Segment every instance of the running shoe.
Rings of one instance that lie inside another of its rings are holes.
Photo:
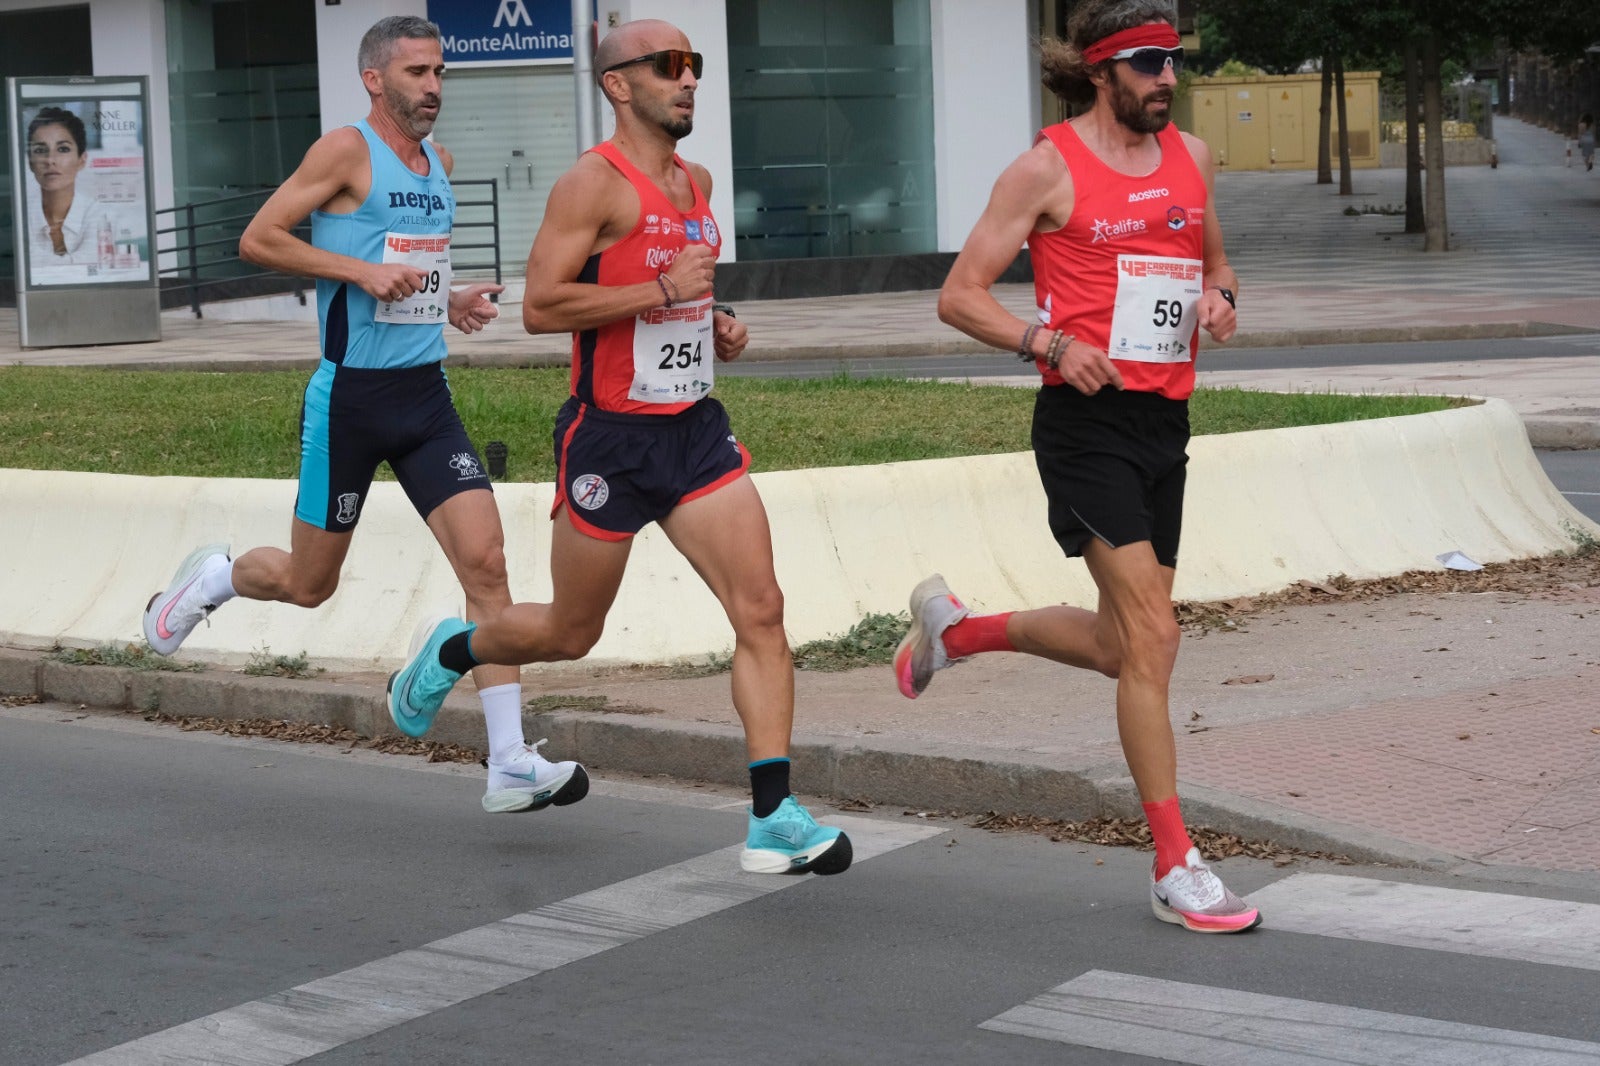
[[[583,767],[575,761],[549,762],[536,750],[547,742],[547,738],[530,745],[523,744],[516,758],[500,763],[491,760],[487,763],[488,783],[482,803],[485,812],[504,813],[540,810],[550,805],[565,806],[583,800],[589,789],[589,779]]]
[[[143,630],[145,638],[153,650],[162,655],[172,655],[199,623],[207,618],[217,605],[207,601],[203,593],[203,578],[230,563],[227,544],[212,544],[195,549],[181,564],[166,590],[157,593],[149,600],[143,618]]]
[[[950,590],[941,575],[935,574],[921,581],[913,590],[910,597],[911,627],[899,645],[894,657],[894,668],[899,689],[906,698],[915,699],[925,690],[933,674],[957,661],[948,657],[942,638],[944,631],[968,615],[968,609]]]
[[[439,661],[440,646],[449,638],[463,632],[471,633],[477,626],[454,617],[440,616],[424,620],[414,632],[406,665],[389,678],[387,701],[392,719],[399,730],[410,737],[421,737],[427,732],[450,691],[462,675],[443,666]]]
[[[758,873],[813,873],[824,875],[841,873],[850,866],[853,856],[852,847],[847,835],[835,828],[819,826],[806,809],[792,795],[785,798],[776,810],[762,819],[749,812],[747,838],[740,860],[743,871]]]
[[[1191,931],[1206,933],[1233,933],[1246,931],[1260,924],[1260,913],[1229,891],[1203,861],[1197,848],[1189,848],[1183,865],[1175,866],[1157,881],[1152,870],[1151,902],[1155,916],[1163,921],[1181,925]]]

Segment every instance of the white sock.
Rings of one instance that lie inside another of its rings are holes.
[[[202,578],[202,593],[209,603],[219,606],[237,596],[231,577],[234,563],[231,559],[227,565],[204,574]]]
[[[509,683],[478,690],[483,708],[488,740],[490,761],[504,762],[520,754],[525,743],[521,715],[521,696],[522,686],[518,683]]]

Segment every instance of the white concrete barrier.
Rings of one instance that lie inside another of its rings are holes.
[[[1438,565],[1435,556],[1456,549],[1483,563],[1572,548],[1575,535],[1600,535],[1548,482],[1511,407],[1492,399],[1482,406],[1383,420],[1195,438],[1192,443],[1186,520],[1175,596],[1204,601],[1257,593],[1338,573],[1371,578]],[[792,643],[840,634],[869,612],[900,612],[915,581],[938,569],[969,602],[993,610],[1066,602],[1092,606],[1095,591],[1080,560],[1064,561],[1046,526],[1045,503],[1030,453],[757,474],[774,531],[776,560]],[[0,641],[26,646],[138,641],[142,607],[193,546],[210,541],[287,546],[295,488],[292,482],[233,479],[154,478],[0,469]],[[375,484],[335,597],[316,611],[239,600],[219,611],[185,644],[184,655],[237,663],[264,649],[336,668],[390,668],[402,659],[412,626],[432,608],[459,609],[460,593],[443,556],[395,483]],[[590,658],[600,661],[656,662],[720,652],[731,647],[732,632],[710,592],[654,526],[639,537],[606,633]],[[505,484],[495,489],[507,531],[513,594],[520,599],[548,599],[551,485]]]

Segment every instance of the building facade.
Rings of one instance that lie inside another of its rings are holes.
[[[632,19],[659,18],[678,24],[705,58],[693,132],[681,149],[713,174],[713,210],[733,237],[723,255],[743,261],[906,255],[957,251],[982,210],[998,172],[1028,146],[1041,121],[1036,64],[1029,42],[1041,26],[1040,0],[598,0],[591,34]],[[580,151],[578,84],[573,74],[571,0],[0,0],[0,76],[150,75],[150,147],[157,209],[274,187],[290,173],[316,135],[364,116],[369,104],[356,67],[357,42],[373,21],[391,14],[422,15],[441,25],[449,74],[435,139],[454,152],[457,179],[497,182],[505,273],[520,275],[551,184]],[[0,212],[0,276],[11,273],[10,202]],[[8,143],[0,157],[9,174],[16,148]],[[610,132],[603,123],[585,141]]]

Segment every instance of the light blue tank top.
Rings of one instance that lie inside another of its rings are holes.
[[[455,200],[440,157],[426,140],[421,143],[430,171],[422,176],[409,169],[363,119],[353,125],[367,142],[372,184],[366,200],[352,213],[332,214],[319,210],[312,212],[312,244],[317,248],[375,263],[383,261],[386,240],[392,235],[411,236],[448,235],[452,229]],[[376,322],[377,301],[355,284],[320,279],[316,282],[322,355],[328,362],[358,368],[407,368],[445,359],[444,320],[428,323]],[[447,291],[440,298],[447,303]]]

